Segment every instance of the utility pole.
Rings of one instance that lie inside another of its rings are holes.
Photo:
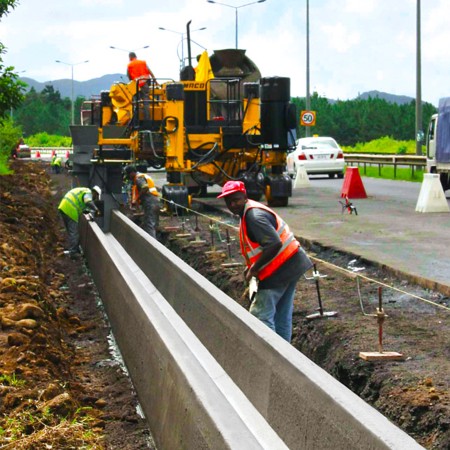
[[[306,0],[306,110],[310,110],[311,107],[310,102],[310,64],[309,57],[310,59],[309,50],[310,52],[309,45],[309,0]],[[309,126],[306,126],[305,134],[306,138],[311,136],[311,130]]]
[[[416,155],[422,155],[422,145],[424,134],[422,128],[423,127],[422,120],[422,110],[421,87],[421,16],[421,9],[420,0],[416,0],[417,2],[416,25]]]

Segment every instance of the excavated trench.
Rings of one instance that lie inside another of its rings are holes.
[[[431,449],[450,448],[450,350],[448,298],[397,278],[385,268],[378,267],[353,255],[322,247],[317,243],[303,242],[321,277],[318,281],[323,313],[319,314],[319,295],[315,281],[309,272],[299,283],[294,305],[292,345],[387,417],[425,447]],[[161,239],[167,247],[246,309],[249,305],[242,276],[243,267],[229,263],[241,261],[236,238],[236,228],[223,225],[231,223],[229,217],[218,218],[217,212],[201,211],[201,216],[184,218],[164,217],[161,224],[172,231],[162,233]],[[379,352],[378,323],[375,315],[380,299],[380,288],[384,310],[387,315],[383,327],[382,350],[401,353],[403,360],[366,361],[359,357],[359,352]],[[215,252],[211,252],[211,220],[208,215],[222,223],[214,241]]]

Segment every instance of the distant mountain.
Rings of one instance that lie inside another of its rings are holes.
[[[404,104],[408,104],[412,101],[415,101],[415,98],[407,96],[397,95],[382,92],[375,90],[365,92],[357,96],[357,99],[367,100],[369,97],[374,98],[378,98],[386,100],[387,102],[394,103],[401,105]]]
[[[75,99],[78,95],[89,99],[92,95],[99,95],[102,91],[109,90],[113,83],[122,81],[129,82],[124,74],[111,74],[82,82],[74,80],[73,85]],[[43,82],[39,82],[30,78],[20,77],[21,80],[28,84],[29,88],[33,87],[38,92],[42,91],[47,85],[52,85],[55,90],[59,91],[62,97],[71,98],[72,83],[71,79],[65,79]],[[366,100],[370,97],[383,99],[392,103],[403,104],[407,104],[415,100],[413,97],[397,95],[381,92],[376,90],[372,90],[358,95],[356,98]],[[334,103],[336,100],[329,99],[329,103]]]
[[[128,79],[122,74],[111,74],[102,76],[102,77],[80,82],[74,80],[73,83],[74,98],[81,96],[85,98],[89,98],[93,95],[98,95],[105,90],[109,90],[112,84],[116,82],[123,81],[128,82]],[[37,92],[41,92],[47,85],[52,85],[56,91],[60,92],[62,98],[71,98],[72,86],[72,79],[65,79],[43,82],[39,82],[30,78],[22,77],[20,79],[30,87],[26,90],[28,91],[32,86]]]

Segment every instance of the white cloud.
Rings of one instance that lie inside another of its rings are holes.
[[[376,7],[375,0],[346,0],[344,6],[345,10],[351,13],[356,13],[366,15],[372,13]]]
[[[8,47],[3,59],[6,65],[13,65],[19,71],[26,70],[26,76],[42,81],[71,77],[70,67],[55,63],[56,59],[71,63],[88,60],[88,64],[74,66],[74,78],[81,81],[112,73],[124,73],[128,58],[125,52],[109,49],[111,45],[130,51],[149,44],[148,49],[138,51],[138,56],[146,59],[158,77],[178,79],[181,34],[158,30],[161,26],[184,34],[188,20],[192,19],[191,30],[207,26],[207,30],[192,33],[192,38],[211,53],[214,49],[233,48],[235,44],[235,12],[232,8],[211,4],[204,0],[166,0],[162,3],[137,0],[131,3],[124,0],[25,0],[1,20],[0,41]],[[415,54],[416,0],[321,0],[310,2],[310,70],[312,87],[332,98],[354,98],[358,93],[374,89],[411,96],[415,96]],[[238,33],[239,45],[259,68],[264,76],[287,76],[291,78],[291,94],[305,96],[306,62],[306,4],[297,0],[267,0],[263,3],[248,5],[238,10]],[[450,68],[450,30],[447,25],[450,9],[449,0],[422,0],[422,98],[436,104],[439,97],[448,95],[448,76]],[[201,48],[193,44],[192,50],[194,57]]]
[[[360,33],[356,31],[352,31],[341,23],[334,25],[326,25],[322,26],[322,30],[328,37],[328,42],[331,48],[336,50],[341,53],[347,52],[356,45],[360,42]]]

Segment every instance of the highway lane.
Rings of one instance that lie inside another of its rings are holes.
[[[276,209],[287,222],[296,235],[310,242],[317,242],[324,246],[354,254],[380,265],[389,267],[399,275],[407,274],[410,279],[418,284],[450,296],[450,213],[421,213],[415,211],[421,187],[419,183],[361,177],[368,198],[351,200],[357,209],[358,215],[342,213],[341,194],[344,180],[315,177],[311,177],[309,187],[295,189],[287,207]],[[220,191],[220,187],[215,186],[208,189],[208,196],[197,200],[213,206],[224,208],[224,202],[215,195]],[[162,185],[165,181],[165,173],[154,171],[153,176],[157,185]],[[450,207],[450,192],[447,190],[447,201]]]

